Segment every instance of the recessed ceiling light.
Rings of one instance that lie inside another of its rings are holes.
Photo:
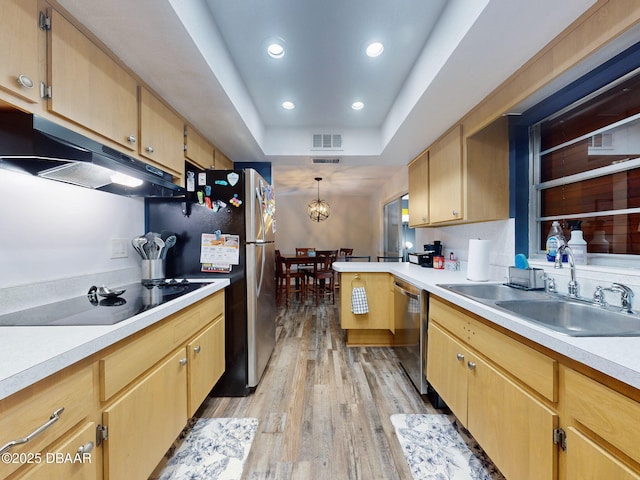
[[[356,101],[352,103],[351,108],[354,110],[360,110],[364,108],[364,103],[360,101]]]
[[[267,54],[273,58],[274,58],[278,59],[283,57],[285,53],[285,50],[283,45],[279,43],[270,43],[267,48]]]
[[[282,103],[282,107],[287,110],[291,110],[295,108],[295,104],[293,102],[289,101],[285,101]]]
[[[383,53],[384,49],[384,45],[380,42],[373,42],[367,46],[366,51],[367,56],[371,57],[373,58],[378,56]]]

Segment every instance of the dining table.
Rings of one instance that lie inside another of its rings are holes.
[[[285,307],[288,308],[290,302],[289,297],[290,293],[291,267],[294,265],[314,265],[318,257],[314,255],[298,255],[294,253],[282,253],[281,257],[285,267],[283,272],[285,277]],[[338,256],[337,261],[341,260]]]

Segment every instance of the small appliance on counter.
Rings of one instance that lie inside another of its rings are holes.
[[[441,241],[434,241],[434,244],[425,244],[423,247],[423,252],[408,253],[409,262],[428,268],[434,268],[434,258],[442,256],[442,252],[443,248]]]

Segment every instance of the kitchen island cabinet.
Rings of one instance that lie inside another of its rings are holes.
[[[60,13],[50,8],[51,27],[49,34],[49,62],[51,95],[47,102],[49,111],[82,127],[92,131],[132,151],[137,150],[138,120],[137,81],[127,71],[103,51]]]
[[[347,330],[347,345],[351,346],[358,345],[390,345],[393,341],[393,334],[395,328],[393,314],[394,310],[393,295],[393,276],[387,273],[378,273],[360,272],[358,273],[342,273],[340,280],[340,320],[341,328]],[[356,314],[352,313],[352,291],[354,287],[365,287],[368,304],[368,313]]]
[[[40,99],[40,82],[45,81],[45,63],[44,59],[45,39],[43,31],[38,28],[39,16],[38,0],[3,0],[0,5],[0,50],[3,55],[0,65],[0,88],[6,90],[30,103],[38,103]]]

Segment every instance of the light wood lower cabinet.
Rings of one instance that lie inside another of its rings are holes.
[[[188,374],[188,416],[193,416],[204,400],[217,380],[221,377],[225,370],[225,349],[220,347],[225,345],[225,318],[221,316],[193,340],[187,344]]]
[[[100,451],[96,446],[96,422],[88,422],[76,432],[70,434],[68,439],[56,443],[45,450],[39,458],[40,463],[20,477],[23,480],[97,480],[102,478],[102,464]]]
[[[428,380],[459,420],[471,433],[501,471],[507,478],[536,480],[557,478],[557,449],[553,442],[553,434],[559,423],[559,415],[538,397],[539,392],[532,392],[520,379],[498,365],[510,362],[507,358],[492,362],[491,356],[479,351],[489,350],[498,357],[505,352],[500,349],[486,348],[487,343],[494,346],[509,345],[508,339],[499,332],[495,332],[495,341],[488,342],[486,331],[472,318],[465,319],[461,312],[431,296],[429,322],[428,353],[426,375]],[[461,333],[463,340],[441,326],[438,320]],[[525,359],[529,353],[529,347],[522,345],[520,349]],[[475,345],[476,331],[480,332],[480,341]]]
[[[104,410],[103,418],[108,434],[104,449],[105,479],[146,479],[158,463],[167,449],[176,438],[187,422],[187,395],[185,387],[187,380],[187,361],[183,348],[170,356],[112,405]]]
[[[561,370],[562,390],[562,397],[565,402],[564,430],[566,434],[566,479],[570,480],[575,478],[596,480],[603,479],[640,479],[640,431],[638,427],[640,416],[640,403],[586,376],[564,366]]]
[[[340,316],[341,328],[347,329],[347,345],[388,345],[393,343],[393,334],[395,330],[393,292],[393,277],[390,273],[372,272],[362,272],[358,273],[341,273],[340,284]],[[354,287],[364,287],[368,304],[368,313],[362,314],[353,314],[352,309],[352,292]]]

